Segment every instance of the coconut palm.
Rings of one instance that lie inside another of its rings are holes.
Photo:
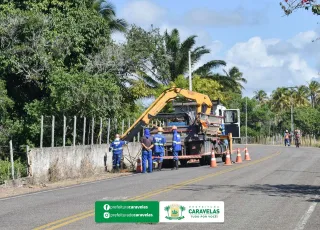
[[[267,93],[263,90],[261,90],[253,92],[255,93],[254,99],[258,101],[259,104],[263,104],[266,103],[266,102],[268,99]]]
[[[272,92],[270,104],[271,104],[271,108],[275,111],[277,111],[277,112],[285,109],[289,109],[291,104],[291,98],[292,90],[288,90],[287,88],[278,88]]]
[[[228,71],[224,70],[223,70],[227,77],[231,79],[236,83],[234,87],[234,90],[238,91],[240,93],[244,88],[242,84],[245,83],[247,83],[247,80],[243,77],[243,73],[239,71],[239,69],[235,66],[231,68]]]
[[[100,13],[103,18],[108,22],[111,32],[125,32],[128,25],[128,23],[123,19],[117,19],[116,17],[115,6],[111,3],[105,0],[94,0],[92,6],[96,11]]]
[[[210,53],[210,50],[205,47],[206,46],[194,47],[196,43],[195,39],[198,36],[192,35],[187,38],[182,43],[181,41],[179,32],[177,29],[173,29],[170,34],[166,30],[164,35],[165,37],[166,51],[172,58],[169,64],[170,66],[170,80],[173,81],[180,75],[185,74],[188,70],[188,52],[191,51],[191,63],[193,67],[200,60],[203,55]],[[216,68],[221,66],[225,66],[226,64],[223,60],[213,60],[208,62],[196,69],[193,73],[195,74],[204,75],[209,72],[212,68]]]
[[[310,95],[311,103],[312,107],[314,108],[317,102],[320,98],[320,83],[317,81],[311,81],[308,85]]]
[[[309,102],[308,98],[310,94],[309,90],[307,86],[301,85],[303,86],[299,86],[293,93],[294,104],[297,106],[305,106],[309,104]]]

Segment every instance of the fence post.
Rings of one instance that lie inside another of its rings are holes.
[[[12,176],[12,180],[14,180],[14,164],[13,155],[13,151],[12,140],[10,140],[10,154],[11,168]]]
[[[52,130],[51,137],[52,135],[51,142],[51,147],[54,147],[54,136],[55,122],[55,116],[52,116]]]
[[[83,130],[83,145],[85,145],[85,141],[86,129],[86,117],[84,117]]]
[[[100,116],[100,125],[99,138],[99,143],[101,146],[102,140],[102,119]]]
[[[66,118],[64,115],[63,120],[64,118],[63,123],[63,147],[65,147],[65,143],[66,133]]]
[[[31,171],[30,173],[31,165],[29,155],[29,147],[30,146],[26,145],[26,149],[27,163],[27,175],[30,176],[31,176]]]
[[[128,118],[128,128],[130,128],[131,127],[130,122],[130,118]]]
[[[43,146],[43,118],[44,120],[43,115],[41,115],[41,126],[40,141],[40,146],[41,150]]]
[[[95,144],[94,143],[94,116],[92,119],[92,125],[91,129],[92,127],[91,136],[91,145]]]
[[[110,118],[108,118],[108,124],[107,137],[107,144],[111,143],[109,142],[110,140]]]
[[[78,117],[74,116],[74,123],[73,138],[73,146],[77,145],[76,144],[76,126],[77,118]]]

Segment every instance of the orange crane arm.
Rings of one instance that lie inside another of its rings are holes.
[[[203,94],[179,88],[174,87],[166,90],[152,103],[149,107],[131,126],[122,136],[121,139],[126,139],[124,140],[130,141],[140,131],[142,126],[149,124],[150,120],[149,116],[156,116],[166,105],[180,94],[186,98],[195,100],[197,104],[197,113],[202,113],[202,106],[204,103],[207,107],[205,112],[208,116],[210,114],[212,106],[212,102],[208,96]]]

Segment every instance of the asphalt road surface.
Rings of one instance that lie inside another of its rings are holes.
[[[207,166],[182,168],[172,171],[168,169],[150,174],[136,174],[131,176],[85,184],[56,190],[40,192],[8,198],[0,199],[0,229],[110,229],[114,230],[127,229],[137,229],[141,230],[150,229],[238,229],[303,230],[301,229],[311,230],[320,229],[320,165],[320,149],[302,147],[298,149],[293,147],[248,145],[251,161],[246,161],[241,164],[235,164],[231,166],[223,166],[218,157],[218,167],[214,168]],[[98,200],[130,200],[187,201],[225,201],[225,223],[191,223],[125,224],[96,224],[94,218],[94,203]],[[237,157],[233,155],[233,160]]]

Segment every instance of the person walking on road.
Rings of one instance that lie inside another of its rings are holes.
[[[289,134],[288,130],[286,130],[284,136],[285,142],[285,146],[288,146],[286,145],[290,146],[290,132]]]
[[[177,131],[177,127],[175,126],[172,127],[173,135],[172,147],[173,159],[174,167],[171,169],[174,170],[174,169],[178,170],[178,157],[179,153],[181,150],[181,140],[180,136]]]
[[[122,156],[123,152],[123,146],[128,144],[127,143],[126,141],[121,141],[120,139],[120,135],[118,134],[116,134],[116,138],[115,139],[111,144],[109,149],[110,153],[112,150],[113,154],[113,159],[112,157],[113,163],[113,172],[119,172],[119,169]]]
[[[153,144],[153,138],[150,134],[150,130],[146,128],[144,131],[144,135],[142,139],[141,138],[142,152],[142,173],[146,173],[147,169],[146,164],[148,161],[148,172],[151,173],[152,171],[153,166],[152,159],[152,149],[154,145]]]
[[[164,146],[166,142],[166,140],[164,136],[162,135],[163,131],[163,128],[161,127],[158,128],[158,133],[153,137],[154,151],[156,158],[157,156],[158,167],[158,171],[161,171],[162,167],[164,152]]]

